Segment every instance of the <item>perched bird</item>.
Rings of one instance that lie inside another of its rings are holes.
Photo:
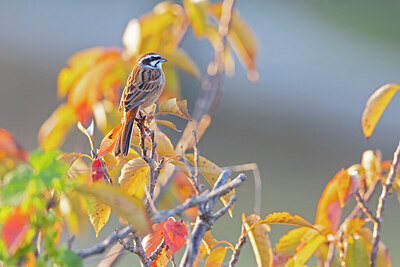
[[[122,155],[127,157],[130,147],[131,137],[136,115],[141,108],[145,108],[152,105],[160,96],[165,86],[165,76],[162,67],[162,63],[168,60],[156,53],[147,53],[139,59],[128,77],[120,102],[119,111],[123,110],[124,114],[122,124],[120,135],[117,139],[113,152],[115,156]]]

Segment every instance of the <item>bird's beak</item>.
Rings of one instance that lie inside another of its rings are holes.
[[[162,62],[164,62],[168,61],[168,60],[162,57]]]

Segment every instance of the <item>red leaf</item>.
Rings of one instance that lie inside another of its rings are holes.
[[[1,237],[5,244],[7,248],[10,255],[14,254],[23,242],[25,238],[27,232],[30,228],[30,224],[29,220],[30,216],[33,212],[33,208],[29,208],[28,210],[23,212],[20,207],[17,207],[11,215],[7,219],[2,228]]]
[[[105,175],[105,173],[102,167],[101,163],[99,159],[96,159],[92,164],[92,181],[95,182],[99,181],[100,180],[104,179]]]
[[[153,232],[145,236],[142,242],[145,252],[149,258],[152,254],[157,248],[161,243],[164,238],[163,233],[163,231],[164,225],[166,221],[165,221],[158,224],[154,224],[152,227]],[[170,251],[166,249],[166,245],[162,251],[152,263],[152,266],[165,266],[168,264],[169,260],[172,255]]]
[[[175,220],[175,218],[171,217],[165,222],[163,229],[163,233],[165,242],[172,254],[176,253],[185,243],[186,241],[185,237],[187,234],[187,230],[185,224],[181,222]]]

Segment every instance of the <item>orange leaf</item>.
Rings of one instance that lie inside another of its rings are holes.
[[[32,252],[28,252],[27,255],[28,260],[25,263],[25,267],[35,267],[36,265],[36,257],[34,253]]]
[[[391,83],[382,86],[378,89],[370,96],[368,100],[365,108],[362,115],[362,126],[364,134],[367,139],[370,137],[376,126],[376,125],[391,99],[400,87],[400,85],[395,84]]]
[[[218,247],[214,249],[213,249],[210,254],[207,258],[205,265],[205,267],[221,266],[223,262],[228,248],[226,247]]]
[[[72,85],[78,78],[81,75],[86,71],[89,66],[93,65],[96,61],[103,53],[103,48],[99,47],[96,47],[88,49],[79,52],[72,56],[68,61],[69,67],[66,67],[61,70],[58,76],[58,94],[60,98],[65,96],[67,92],[71,89]]]
[[[190,120],[190,117],[188,113],[187,106],[187,102],[188,101],[184,100],[177,101],[175,97],[172,99],[168,100],[162,104],[159,108],[159,113],[164,113],[171,114]]]
[[[261,219],[259,215],[255,214],[250,215],[246,218],[243,213],[242,219],[245,224],[245,227],[248,232],[249,239],[250,239],[253,250],[256,260],[258,266],[272,266],[273,255],[270,241],[268,235],[270,229],[267,225],[263,224],[259,224],[255,225]]]
[[[7,248],[9,255],[13,255],[21,245],[25,239],[27,233],[30,228],[30,224],[29,220],[30,216],[34,211],[32,207],[25,211],[23,211],[21,207],[17,207],[13,212],[7,219],[2,228],[1,236]]]
[[[89,201],[91,202],[91,205],[89,205],[88,213],[90,221],[96,233],[97,238],[100,231],[105,225],[108,221],[110,217],[111,212],[111,208],[102,202],[98,199],[97,198],[89,197]]]
[[[163,232],[165,242],[172,254],[174,254],[184,245],[186,241],[185,236],[186,238],[187,232],[186,227],[184,223],[177,221],[172,217],[170,217],[165,223],[164,225]]]
[[[146,254],[149,258],[152,254],[158,247],[161,243],[164,238],[163,231],[164,225],[166,221],[164,221],[158,224],[154,224],[152,227],[152,232],[144,237],[142,241],[143,246]],[[172,255],[170,251],[165,246],[161,252],[157,257],[152,263],[152,266],[167,266],[169,260]]]
[[[318,205],[317,213],[316,217],[315,224],[321,225],[333,231],[336,231],[339,225],[342,211],[341,202],[343,206],[348,199],[356,190],[360,183],[360,177],[356,174],[349,175],[347,170],[340,170],[335,176],[328,184],[325,189],[322,195]]]
[[[98,156],[101,157],[107,154],[113,150],[114,146],[119,135],[121,130],[121,124],[119,124],[111,130],[103,139],[101,142],[99,151],[98,152]]]
[[[22,147],[11,133],[4,129],[0,129],[0,162],[5,159],[19,159],[24,161],[28,160],[27,159],[28,152],[23,149]]]
[[[77,115],[73,107],[66,104],[61,104],[53,113],[42,125],[39,130],[38,137],[40,147],[44,149],[44,150],[48,150],[60,147],[64,143],[66,136],[71,129],[72,126],[74,126],[77,120]]]

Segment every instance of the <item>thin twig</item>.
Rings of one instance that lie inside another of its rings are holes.
[[[330,244],[329,242],[329,247],[327,257],[325,262],[324,263],[324,267],[331,267],[332,265],[332,263],[334,258],[335,252],[334,254],[335,250],[335,242],[331,242]]]
[[[231,259],[229,263],[229,267],[234,267],[238,260],[241,252],[241,250],[244,245],[247,241],[247,237],[246,233],[245,224],[242,224],[242,228],[241,235],[238,240],[238,241],[235,246],[235,250],[231,257]]]
[[[195,142],[193,149],[194,151],[194,165],[195,169],[194,178],[194,182],[195,182],[198,193],[200,193],[199,184],[199,153],[198,142],[197,133],[194,129],[193,134]]]
[[[127,226],[118,231],[116,231],[111,234],[104,240],[100,243],[96,245],[91,248],[85,249],[77,252],[77,255],[82,258],[85,258],[95,254],[98,254],[103,252],[109,247],[114,244],[118,242],[118,240],[123,238],[127,236],[133,231],[133,227],[129,226]]]
[[[376,217],[372,214],[372,212],[369,208],[367,204],[364,200],[360,194],[359,190],[356,190],[356,192],[354,194],[356,200],[361,209],[364,213],[371,221],[375,223],[378,222]]]
[[[382,224],[384,216],[385,206],[388,195],[389,196],[395,177],[397,173],[397,168],[399,164],[400,160],[400,142],[394,154],[394,155],[390,170],[387,177],[386,182],[382,186],[382,191],[378,201],[378,204],[376,212],[376,222],[374,222],[373,235],[371,255],[371,267],[376,267],[378,250],[379,248],[379,243],[381,238]]]
[[[212,222],[214,222],[224,215],[233,205],[237,199],[237,197],[236,196],[232,196],[229,201],[228,204],[215,213],[214,214],[212,217]]]
[[[135,252],[139,257],[143,266],[150,267],[152,266],[152,263],[150,259],[148,258],[142,245],[142,241],[140,237],[134,232],[132,232],[133,234],[133,240],[135,241],[135,245],[137,252]]]
[[[159,223],[168,218],[175,215],[180,214],[187,209],[198,205],[202,203],[209,202],[211,199],[218,198],[228,193],[234,189],[242,184],[247,178],[242,174],[241,174],[230,182],[220,187],[216,190],[209,192],[203,192],[201,195],[187,199],[186,201],[181,204],[170,210],[160,210],[152,217],[153,223]]]

